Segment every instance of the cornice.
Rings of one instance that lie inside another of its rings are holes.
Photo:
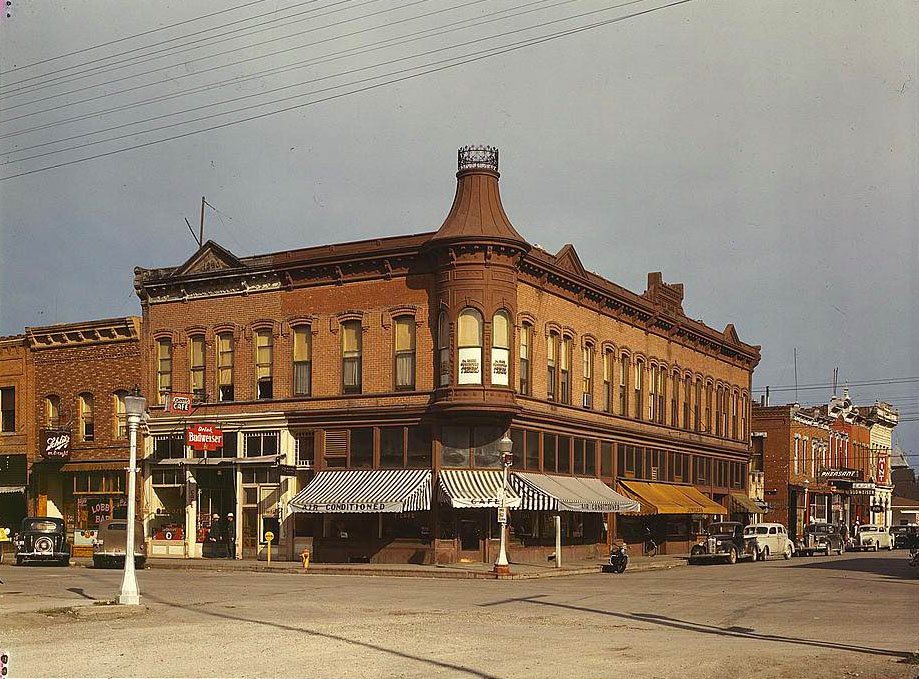
[[[40,327],[29,327],[25,329],[31,351],[66,347],[75,347],[138,341],[140,334],[141,319],[137,317],[122,317]]]

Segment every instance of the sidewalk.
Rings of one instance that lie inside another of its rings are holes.
[[[492,572],[492,564],[470,562],[441,565],[397,564],[343,564],[311,563],[306,571],[299,562],[273,561],[270,566],[265,561],[245,560],[147,558],[147,568],[156,569],[218,571],[225,572],[238,571],[334,575],[345,575],[471,579],[508,579],[517,580],[558,577],[600,573],[604,562],[597,560],[565,563],[560,569],[548,564],[511,563],[511,575],[499,576]],[[631,558],[626,573],[665,569],[687,565],[686,556],[658,556],[654,557],[636,556]]]

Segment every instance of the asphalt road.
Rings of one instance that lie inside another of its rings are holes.
[[[80,568],[0,568],[0,644],[11,654],[11,677],[38,676],[419,677],[758,677],[891,677],[916,679],[919,667],[907,657],[919,648],[919,578],[907,565],[905,551],[694,567],[639,573],[591,575],[528,581],[495,581],[146,570],[138,574],[146,607],[136,610],[91,604],[116,596],[121,573]]]

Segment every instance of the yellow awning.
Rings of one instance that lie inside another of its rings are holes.
[[[732,493],[731,496],[732,501],[739,507],[741,512],[753,514],[761,514],[765,512],[753,499],[746,495],[741,493]]]
[[[678,490],[678,487],[667,484],[636,481],[620,481],[623,490],[629,495],[641,503],[641,514],[684,514],[701,513],[701,506],[693,502]]]
[[[672,486],[677,489],[686,496],[691,501],[700,507],[695,510],[691,513],[728,516],[728,512],[726,508],[710,499],[693,486]]]

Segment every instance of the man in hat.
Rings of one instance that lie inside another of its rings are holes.
[[[227,516],[224,534],[224,538],[226,542],[227,554],[227,558],[234,559],[236,558],[236,527],[233,513],[228,513]]]
[[[220,515],[215,512],[212,516],[212,520],[208,532],[208,542],[210,546],[210,556],[215,557],[219,556],[219,548],[223,545],[224,541],[223,533],[221,529]]]

